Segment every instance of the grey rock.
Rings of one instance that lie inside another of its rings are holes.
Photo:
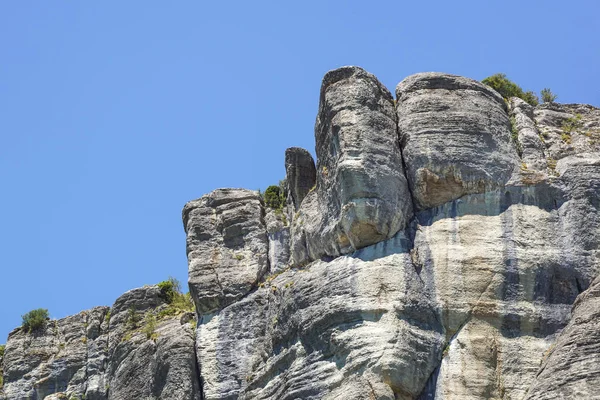
[[[325,74],[321,88],[319,110],[315,127],[317,162],[316,200],[308,202],[306,197],[292,226],[292,248],[305,247],[305,251],[291,252],[294,263],[301,263],[324,256],[335,256],[353,251],[391,237],[404,227],[412,215],[412,204],[403,168],[396,127],[396,118],[391,94],[373,75],[357,67],[344,67]],[[301,253],[309,255],[309,260],[301,258]],[[304,240],[303,244],[296,241]]]
[[[285,150],[285,159],[286,179],[289,190],[288,196],[292,201],[295,211],[299,209],[301,203],[308,193],[316,185],[316,172],[315,163],[312,156],[307,150],[297,147],[292,147]]]
[[[268,256],[270,272],[273,273],[283,270],[288,266],[290,257],[290,228],[288,216],[289,214],[284,206],[284,210],[276,210],[266,209],[265,220],[269,243]]]
[[[202,373],[204,399],[297,399],[388,398],[413,398],[420,393],[441,357],[444,339],[429,293],[414,269],[408,249],[409,240],[401,234],[387,242],[365,248],[350,256],[340,257],[330,262],[317,261],[302,269],[291,269],[266,282],[262,288],[215,314],[203,317],[198,328],[197,351]]]
[[[81,396],[86,392],[88,369],[88,363],[93,367],[94,363],[88,362],[89,347],[93,348],[97,345],[96,340],[102,333],[100,327],[95,331],[89,326],[94,324],[96,316],[105,314],[108,307],[100,307],[58,320],[47,321],[44,327],[36,331],[29,333],[20,328],[15,329],[9,336],[7,343],[5,356],[3,361],[4,369],[4,394],[6,399],[42,399],[61,392],[66,397]],[[101,371],[91,369],[90,376]]]
[[[600,386],[600,277],[598,277],[586,291],[579,295],[574,304],[571,320],[552,345],[545,352],[541,368],[529,390],[526,399],[546,400],[557,399],[600,399],[600,394],[597,390]]]
[[[534,120],[534,108],[520,98],[512,97],[509,102],[510,112],[512,122],[515,126],[511,127],[516,130],[519,144],[521,148],[522,170],[523,173],[532,172],[546,172],[548,167],[545,152],[545,146],[541,138]],[[543,179],[542,175],[537,179]]]
[[[10,334],[0,366],[6,382],[0,400],[84,398],[88,400],[163,399],[249,400],[386,399],[416,400],[549,399],[600,399],[600,325],[600,145],[600,110],[588,105],[550,104],[534,108],[515,98],[506,103],[494,91],[470,79],[437,73],[417,74],[399,83],[396,111],[390,93],[371,75],[358,67],[343,67],[325,75],[315,131],[318,152],[316,187],[311,191],[313,163],[308,153],[298,149],[286,151],[288,204],[281,210],[268,209],[255,191],[222,188],[187,204],[183,211],[189,266],[189,281],[197,312],[174,311],[157,285],[131,290],[117,299],[112,308],[98,307],[48,324],[34,335],[17,329]],[[522,150],[518,155],[509,115]]]
[[[29,334],[18,328],[11,333],[8,340],[6,356],[3,361],[5,372],[4,400],[24,399],[45,400],[71,399],[102,400],[157,399],[200,399],[201,394],[194,347],[194,320],[189,319],[183,324],[180,316],[168,314],[161,317],[159,312],[167,307],[161,292],[156,285],[128,291],[118,299],[112,308],[99,307],[55,321],[48,321],[44,329]],[[150,339],[144,331],[144,317],[150,314],[157,315],[156,330]],[[132,312],[140,318],[132,324]]]
[[[556,334],[569,320],[571,304],[582,289],[586,287],[598,271],[596,257],[588,247],[600,245],[597,234],[575,225],[584,216],[576,205],[579,201],[564,195],[559,184],[553,187],[541,185],[513,187],[497,192],[468,195],[438,208],[420,213],[413,248],[415,263],[421,271],[421,277],[437,299],[436,305],[449,344],[426,398],[460,399],[523,398],[536,373],[540,360]]]
[[[410,76],[399,83],[396,89],[398,120],[402,151],[412,194],[418,209],[425,209],[437,206],[471,193],[481,193],[501,187],[507,182],[518,163],[517,151],[511,140],[510,125],[505,103],[501,96],[489,87],[471,79],[442,73],[421,73]]]
[[[183,220],[187,238],[187,252],[189,267],[189,287],[197,307],[197,311],[202,314],[214,312],[238,300],[249,292],[268,269],[268,251],[269,243],[263,216],[262,200],[256,192],[243,189],[217,189],[209,194],[186,204],[183,210]]]
[[[534,118],[546,148],[545,153],[552,173],[557,161],[565,157],[587,152],[600,152],[600,109],[589,105],[579,104],[565,104],[552,103],[539,105],[534,111]]]
[[[108,400],[145,399],[200,399],[199,381],[194,352],[194,329],[189,322],[182,324],[179,315],[161,317],[160,311],[167,306],[166,300],[157,286],[149,286],[128,291],[118,298],[111,309],[107,373]],[[150,315],[156,319],[156,326],[151,335],[146,331]]]

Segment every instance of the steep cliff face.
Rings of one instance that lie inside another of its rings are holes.
[[[502,399],[545,398],[538,373],[545,354],[571,319],[571,305],[598,274],[600,161],[597,139],[600,135],[600,110],[588,106],[551,104],[534,108],[515,98],[507,102],[489,88],[470,79],[439,73],[416,74],[399,83],[396,103],[374,76],[352,66],[328,73],[324,79],[315,131],[317,156],[316,185],[287,217],[291,224],[289,268],[272,270],[241,300],[216,312],[200,316],[196,343],[205,399],[418,399]],[[588,352],[590,358],[599,362],[598,355]],[[594,375],[593,367],[580,373]],[[588,390],[583,398],[598,396]]]
[[[197,316],[173,308],[159,287],[153,286],[127,291],[111,308],[99,307],[49,324],[35,335],[18,329],[10,334],[3,363],[4,399],[214,399],[599,399],[600,339],[596,320],[600,312],[600,109],[585,105],[546,104],[534,108],[516,97],[505,101],[495,91],[471,79],[440,73],[416,74],[405,79],[396,87],[396,99],[374,76],[355,66],[328,72],[323,81],[315,130],[317,164],[306,150],[291,147],[285,154],[287,203],[277,210],[267,208],[258,193],[242,189],[219,189],[187,204],[183,211],[189,266],[189,284]],[[140,321],[155,318],[155,329],[149,332]]]

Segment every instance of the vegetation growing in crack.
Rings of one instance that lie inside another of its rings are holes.
[[[169,316],[174,316],[186,312],[194,312],[195,310],[194,304],[190,293],[182,293],[180,282],[175,278],[169,276],[168,280],[162,282],[157,285],[161,288],[161,293],[164,297],[167,303],[167,307],[159,311],[158,316],[159,319]]]
[[[575,114],[575,116],[570,118],[568,118],[563,122],[562,127],[563,132],[567,134],[570,134],[576,130],[581,128],[582,126],[582,118],[581,114]]]
[[[157,340],[158,336],[156,332],[156,316],[151,312],[150,312],[145,315],[144,324],[143,328],[142,329],[143,333],[145,334],[147,339],[151,339],[155,341]]]
[[[138,323],[142,320],[141,316],[137,313],[134,307],[130,307],[127,312],[126,326],[128,330],[133,330],[138,328]]]

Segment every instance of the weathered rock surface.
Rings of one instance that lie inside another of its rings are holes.
[[[534,112],[534,118],[546,148],[545,152],[548,158],[549,167],[553,169],[559,159],[584,152],[600,152],[600,109],[585,104],[567,104],[549,103],[538,106]]]
[[[600,109],[584,105],[545,104],[534,108],[516,98],[506,102],[492,90],[470,79],[439,73],[416,74],[398,84],[396,109],[390,93],[370,74],[358,67],[343,67],[325,75],[315,129],[317,169],[308,151],[291,148],[285,158],[288,204],[277,210],[268,209],[255,191],[221,188],[187,204],[183,211],[189,266],[189,282],[197,312],[173,312],[159,286],[149,286],[124,293],[111,308],[100,307],[47,324],[44,330],[32,335],[17,329],[10,334],[2,364],[5,384],[0,400],[85,398],[89,400],[162,399],[251,400],[383,399],[400,400],[600,399],[600,325]],[[155,318],[154,330],[146,329]]]
[[[297,263],[308,261],[305,256],[312,260],[324,255],[335,256],[347,253],[391,237],[406,225],[412,214],[412,203],[405,176],[398,141],[395,113],[391,93],[372,75],[358,67],[344,67],[325,74],[321,88],[319,109],[315,129],[317,164],[317,174],[316,199],[308,202],[306,198],[292,227],[292,259]],[[294,252],[294,247],[303,246],[305,251]]]
[[[98,319],[102,319],[109,308],[105,307],[84,312],[55,321],[48,321],[44,327],[33,333],[28,333],[19,327],[9,334],[3,363],[4,369],[4,395],[6,399],[43,399],[47,396],[57,393],[64,393],[70,396],[82,396],[86,390],[88,353],[92,354],[93,359],[99,355],[94,351],[97,347],[95,341],[103,342],[102,334],[107,325],[100,327]],[[100,372],[91,368],[91,375]]]
[[[153,338],[148,338],[144,330],[144,316],[150,313],[154,315],[167,306],[157,286],[150,286],[127,292],[116,301],[114,307],[99,307],[55,321],[48,321],[43,329],[29,334],[19,327],[9,335],[3,364],[5,385],[0,398],[8,400],[53,399],[118,400],[141,399],[200,399],[199,381],[194,349],[194,329],[189,322],[182,324],[178,315],[159,317]],[[139,316],[139,320],[132,324],[131,312]]]
[[[268,255],[269,265],[271,273],[275,273],[284,269],[288,266],[290,257],[290,228],[288,216],[291,212],[288,213],[286,207],[282,210],[266,209],[265,220],[269,242]]]
[[[312,156],[307,150],[297,147],[287,148],[285,154],[285,160],[286,178],[289,191],[288,198],[292,201],[295,211],[299,209],[301,203],[308,193],[316,185],[316,172],[315,163]]]
[[[534,108],[520,98],[512,97],[509,102],[512,128],[517,134],[518,143],[521,153],[521,164],[522,170],[528,170],[545,172],[548,166],[545,154],[545,146],[543,142],[534,120]]]
[[[594,282],[589,289],[580,295],[575,302],[571,319],[568,325],[560,334],[557,339],[547,351],[540,371],[528,392],[526,399],[546,400],[555,399],[600,399],[600,393],[598,389],[600,385],[600,276]]]
[[[402,152],[407,170],[408,179],[415,203],[420,210],[438,206],[467,194],[484,192],[503,186],[509,179],[518,162],[516,147],[511,141],[510,125],[505,103],[500,95],[482,83],[467,78],[441,73],[421,73],[410,76],[399,83],[396,89],[398,121]]]
[[[305,269],[291,269],[266,282],[264,287],[218,313],[202,319],[199,325],[197,338],[198,356],[202,371],[205,399],[273,399],[396,398],[413,398],[418,395],[441,358],[444,341],[443,329],[434,311],[434,304],[413,266],[408,249],[408,239],[401,235],[387,242],[366,248],[351,256],[340,257],[331,262],[315,262]]]
[[[243,189],[218,189],[196,200],[187,203],[183,210],[184,227],[187,234],[187,253],[189,264],[189,286],[198,311],[203,314],[216,311],[240,299],[256,286],[257,282],[268,269],[268,251],[269,243],[263,216],[262,201],[256,192]]]
[[[160,311],[167,307],[166,300],[157,286],[151,286],[128,291],[117,300],[111,309],[107,375],[108,400],[146,399],[201,399],[194,349],[194,327],[188,322],[183,322],[178,315],[160,318]],[[151,335],[146,331],[150,314],[157,318],[156,326]]]

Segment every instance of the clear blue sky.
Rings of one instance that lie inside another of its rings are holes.
[[[600,44],[599,3],[595,1],[476,1],[382,1],[369,3],[362,1],[239,2],[159,1],[46,2],[18,1],[0,3],[0,236],[0,344],[9,332],[21,323],[21,315],[34,308],[48,308],[57,319],[97,305],[111,305],[120,294],[132,288],[161,281],[171,275],[186,283],[185,239],[180,214],[184,203],[218,187],[264,188],[284,178],[284,149],[294,145],[314,150],[313,130],[321,78],[327,70],[344,65],[360,65],[376,75],[391,91],[405,76],[422,71],[443,71],[479,79],[502,71],[525,89],[537,91],[547,86],[559,95],[558,101],[600,104],[599,78]]]

